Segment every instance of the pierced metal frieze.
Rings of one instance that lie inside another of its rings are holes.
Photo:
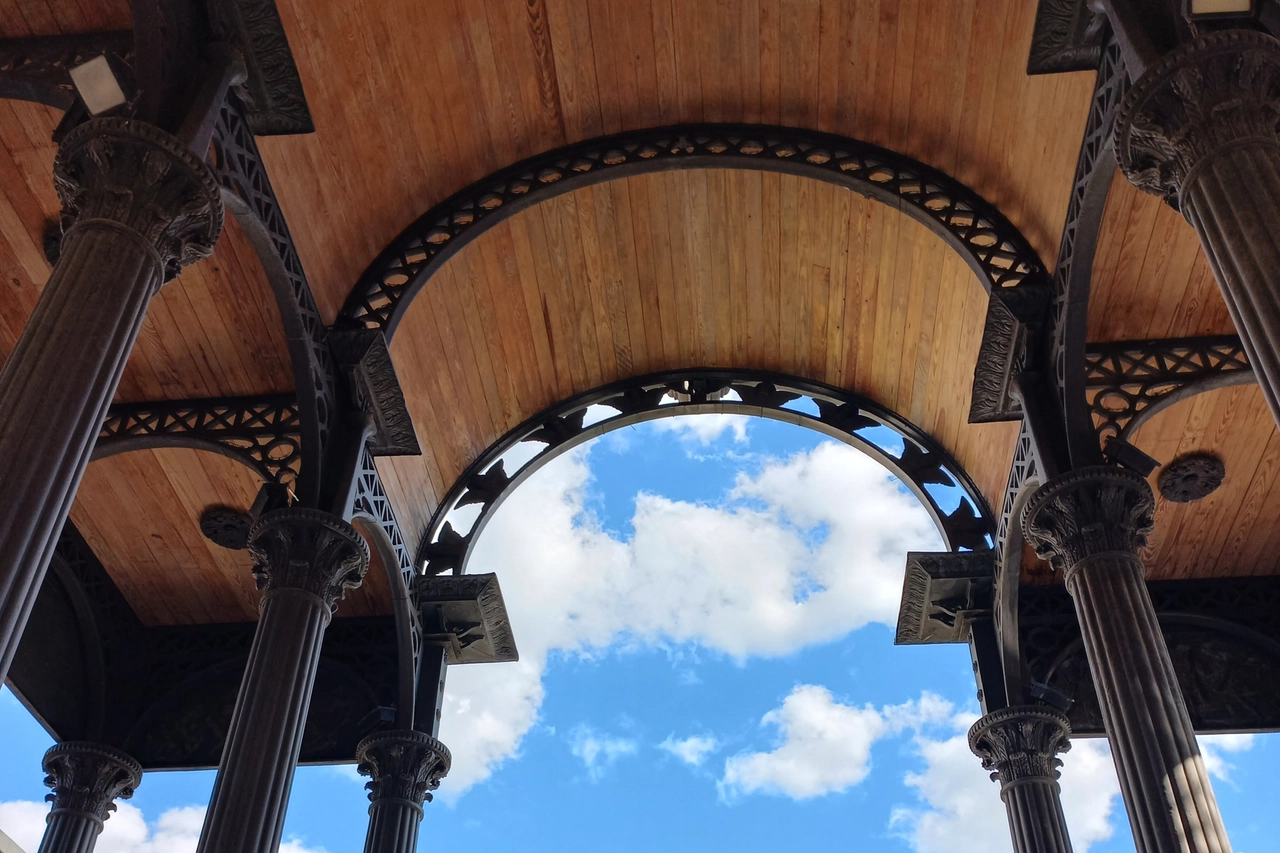
[[[262,397],[222,398],[118,404],[111,406],[94,450],[94,459],[148,447],[191,447],[216,451],[249,465],[270,482],[293,484],[299,476],[302,461],[301,440],[302,427],[297,404],[290,394]]]
[[[226,203],[253,244],[275,295],[288,344],[302,426],[302,458],[297,489],[301,502],[311,505],[318,498],[321,461],[337,410],[337,380],[327,339],[327,329],[317,306],[283,214],[254,140],[253,132],[234,96],[228,96],[216,123],[212,140],[212,167]]]
[[[1085,356],[1085,391],[1099,439],[1104,444],[1110,439],[1128,439],[1142,423],[1161,409],[1194,395],[1218,388],[1255,382],[1256,378],[1239,338],[1233,335],[1100,344],[1090,345]]]
[[[125,30],[94,32],[65,35],[0,39],[0,98],[38,102],[62,110],[70,108],[76,100],[76,91],[69,75],[69,70],[91,59],[105,55],[125,65],[132,64],[134,48],[133,31]]]
[[[438,507],[419,548],[418,561],[428,575],[465,573],[471,545],[507,494],[553,457],[596,436],[631,424],[677,414],[732,413],[771,418],[813,428],[862,450],[885,465],[918,497],[935,522],[948,548],[954,551],[982,551],[994,546],[995,525],[984,499],[965,471],[929,436],[901,416],[850,392],[800,378],[755,371],[707,369],[654,374],[625,380],[576,396],[524,422],[485,451],[461,476]]]
[[[1280,579],[1271,577],[1149,582],[1148,587],[1194,727],[1199,733],[1280,730],[1280,623]],[[1023,586],[1020,604],[1020,635],[1031,677],[1074,700],[1068,712],[1075,734],[1098,735],[1104,731],[1101,714],[1072,600],[1061,585]]]
[[[861,141],[797,128],[726,124],[701,124],[641,130],[581,142],[532,157],[470,185],[428,211],[393,241],[364,273],[344,306],[339,323],[383,330],[390,337],[414,296],[449,257],[498,223],[539,202],[593,184],[640,174],[691,168],[734,168],[794,174],[844,186],[889,205],[928,226],[964,257],[987,289],[1001,289],[1044,277],[1044,267],[1031,245],[995,207],[953,178],[912,159]]]

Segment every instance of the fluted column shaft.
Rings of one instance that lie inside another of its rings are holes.
[[[130,798],[143,777],[141,766],[127,754],[106,746],[82,742],[64,742],[49,749],[44,756],[45,783],[54,791],[45,798],[53,804],[39,848],[37,853],[91,853],[109,815],[115,808],[114,800]]]
[[[1005,801],[1014,853],[1071,853],[1072,849],[1060,799],[1058,754],[1069,750],[1070,725],[1062,713],[1042,706],[1015,706],[988,714],[975,723],[969,733],[970,749],[983,760],[983,767],[992,771],[991,778],[1001,784],[1000,797]]]
[[[1280,142],[1257,140],[1231,147],[1208,159],[1184,184],[1181,195],[1182,211],[1197,233],[1274,419],[1280,424]]]
[[[1132,472],[1115,468],[1080,468],[1047,483],[1033,497],[1024,516],[1024,531],[1037,552],[1065,574],[1066,587],[1072,596],[1138,853],[1229,853],[1231,848],[1168,651],[1145,584],[1143,566],[1137,554],[1153,526],[1154,499],[1145,480]]]
[[[451,759],[448,750],[436,739],[424,733],[411,730],[395,730],[376,733],[365,738],[357,747],[358,771],[372,778],[366,785],[371,804],[369,810],[370,819],[364,853],[415,853],[424,802],[432,799],[431,791],[435,790],[448,771]]]
[[[55,177],[67,224],[61,255],[17,344],[0,373],[0,488],[5,496],[5,512],[0,515],[0,683],[4,680],[105,416],[153,295],[182,265],[210,253],[221,227],[223,212],[217,188],[207,167],[173,138],[149,125],[118,119],[97,119],[80,126],[63,141],[55,165]]]
[[[1229,30],[1210,34],[1180,46],[1151,66],[1128,93],[1117,118],[1117,149],[1122,169],[1136,186],[1163,197],[1180,210],[1197,233],[1274,418],[1280,424],[1280,227],[1280,127],[1280,40],[1252,30]]]
[[[324,633],[334,605],[345,589],[358,585],[368,565],[368,548],[357,532],[340,519],[315,510],[285,509],[266,514],[250,533],[250,548],[255,560],[254,574],[263,593],[261,615],[231,720],[198,849],[202,853],[275,853],[280,843],[293,775],[297,763]]]

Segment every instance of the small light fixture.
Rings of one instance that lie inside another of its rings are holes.
[[[1186,18],[1193,21],[1234,18],[1246,18],[1253,17],[1256,13],[1255,0],[1185,0],[1184,7],[1184,13]]]
[[[126,96],[110,64],[105,55],[101,55],[69,70],[72,81],[90,114],[96,116],[121,106],[127,102]]]

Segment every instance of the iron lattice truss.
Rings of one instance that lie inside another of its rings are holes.
[[[1127,439],[1137,427],[1153,414],[1179,400],[1212,389],[1253,382],[1255,377],[1239,338],[1233,335],[1092,345],[1087,349],[1085,387],[1094,425],[1103,444],[1112,438]]]
[[[298,490],[305,504],[316,500],[323,453],[337,409],[337,385],[332,355],[326,342],[327,330],[318,308],[249,125],[233,95],[219,113],[212,140],[212,167],[216,178],[224,190],[223,197],[253,243],[275,294],[288,342],[303,429],[301,445],[303,459],[298,474],[307,473]]]
[[[541,201],[589,185],[640,174],[691,168],[733,168],[790,173],[844,186],[896,208],[930,227],[966,259],[988,289],[1008,288],[1044,274],[1043,264],[1024,237],[998,210],[960,182],[913,159],[857,140],[795,128],[750,125],[706,124],[642,130],[587,141],[538,155],[502,170],[462,190],[424,214],[383,251],[358,282],[342,311],[342,323],[381,329],[390,337],[413,296],[448,258],[496,224]]]
[[[191,447],[219,452],[243,462],[256,470],[268,481],[291,485],[299,478],[302,461],[302,424],[297,403],[290,394],[262,397],[225,398],[116,404],[110,408],[95,447],[94,458],[151,447]]]
[[[525,422],[490,447],[464,472],[437,509],[418,554],[427,574],[464,573],[473,542],[498,505],[517,485],[552,458],[596,436],[635,423],[678,414],[727,413],[767,417],[813,428],[855,446],[882,463],[916,494],[933,517],[950,551],[986,550],[994,544],[995,527],[984,499],[963,469],[935,441],[904,418],[849,392],[799,378],[761,372],[707,369],[655,374],[618,382],[578,396]],[[517,459],[515,471],[505,470],[511,459]]]
[[[395,554],[398,567],[405,581],[405,589],[411,589],[414,570],[412,556],[399,527],[394,511],[376,468],[374,457],[366,444],[360,456],[360,466],[356,476],[355,491],[353,503],[353,514],[367,518],[377,524],[382,530]]]

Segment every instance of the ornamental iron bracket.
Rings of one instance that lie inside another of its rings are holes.
[[[1138,427],[1157,412],[1177,402],[1210,390],[1256,382],[1256,377],[1239,338],[1234,335],[1091,344],[1086,353],[1086,392],[1097,434],[1102,445],[1130,439]]]
[[[242,54],[247,72],[247,80],[240,89],[246,120],[254,135],[261,136],[313,133],[314,127],[296,65],[274,0],[208,0],[208,14],[215,37],[236,46]]]
[[[977,618],[991,618],[993,607],[995,564],[993,551],[978,552],[938,553],[909,552],[906,559],[906,569],[895,638],[895,645],[906,645],[968,642],[971,624]]]
[[[351,329],[331,332],[328,339],[338,365],[347,376],[353,403],[371,419],[373,431],[368,444],[369,450],[374,456],[421,455],[421,450],[416,435],[384,336],[376,330]]]
[[[1106,34],[1106,15],[1092,10],[1090,0],[1039,0],[1027,66],[1027,75],[1034,75],[1093,70],[1098,67]]]
[[[497,576],[491,573],[470,575],[418,576],[414,588],[424,630],[423,641],[426,645],[443,645],[449,665],[518,661],[519,657]]]
[[[259,397],[220,398],[116,404],[110,407],[93,452],[93,460],[145,448],[184,447],[217,452],[248,465],[269,482],[291,485],[298,479],[302,459],[301,444],[302,428],[297,403],[291,394]]]

